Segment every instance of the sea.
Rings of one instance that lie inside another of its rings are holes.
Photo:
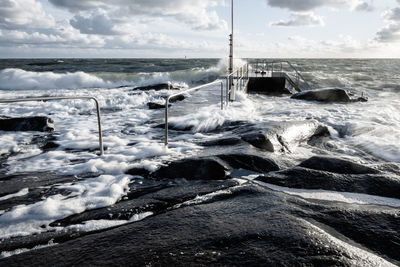
[[[144,168],[151,172],[156,170],[168,161],[200,155],[203,148],[199,143],[234,135],[234,130],[223,126],[237,124],[263,127],[273,123],[314,119],[328,128],[331,135],[323,150],[303,143],[289,153],[269,153],[268,157],[278,160],[287,167],[294,166],[302,161],[315,155],[325,155],[343,158],[363,164],[400,163],[400,59],[289,59],[313,89],[332,88],[343,88],[355,95],[368,97],[368,102],[340,103],[325,103],[309,102],[278,96],[270,96],[237,92],[235,101],[221,110],[221,91],[219,83],[185,94],[185,100],[172,103],[169,109],[170,134],[168,148],[164,143],[164,109],[149,109],[148,103],[165,104],[165,98],[168,94],[180,92],[167,90],[134,90],[138,87],[164,83],[168,83],[182,91],[221,79],[227,72],[227,60],[223,59],[0,59],[0,100],[31,97],[60,97],[93,96],[99,101],[105,150],[103,157],[98,155],[99,151],[96,107],[92,100],[83,99],[0,104],[0,116],[18,117],[47,116],[54,120],[55,130],[52,134],[58,147],[45,152],[33,139],[50,134],[35,132],[12,132],[0,131],[0,174],[5,177],[22,173],[54,173],[61,176],[67,175],[79,178],[77,182],[60,183],[58,187],[73,192],[68,195],[54,193],[32,204],[18,205],[0,212],[0,240],[64,229],[49,225],[54,221],[89,210],[111,206],[123,199],[133,181],[141,182],[144,177],[127,175],[126,171],[132,168]],[[349,203],[379,204],[400,207],[400,201],[395,199],[380,199],[345,195],[340,192],[325,193],[304,190],[291,192],[305,197]],[[65,228],[90,231],[112,227],[143,219],[153,214],[147,212],[138,214],[127,220],[93,220],[85,224],[71,225]],[[0,202],[14,197],[28,195],[30,188],[23,188],[11,194],[0,196]],[[236,59],[235,67],[262,61],[261,59]],[[2,257],[7,257],[24,251],[2,251]]]

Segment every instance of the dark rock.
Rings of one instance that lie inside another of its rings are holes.
[[[77,177],[71,176],[66,176],[58,175],[54,173],[36,172],[38,173],[16,173],[16,174],[0,176],[0,197],[3,196],[15,193],[25,188],[29,188],[30,189],[40,187],[48,187],[54,184],[63,183],[69,183],[78,180]]]
[[[31,145],[36,145],[40,148],[45,151],[48,151],[53,150],[59,147],[60,145],[54,142],[58,139],[52,134],[39,134],[41,135],[36,135],[32,138],[31,143]]]
[[[249,134],[242,136],[242,138],[245,142],[249,143],[255,147],[259,148],[260,149],[268,151],[273,152],[275,151],[275,147],[266,135],[262,133],[251,133],[253,134]]]
[[[227,155],[219,155],[218,157],[229,164],[231,168],[238,169],[244,169],[260,173],[267,173],[273,171],[279,171],[279,166],[272,160],[259,157],[260,156],[241,154],[229,154]]]
[[[184,178],[188,180],[220,180],[225,179],[227,167],[224,163],[216,158],[201,158],[199,159],[185,159],[169,163],[168,166],[164,166],[155,172],[151,174],[151,177],[159,179],[169,179]]]
[[[41,148],[46,151],[52,150],[58,148],[60,145],[54,142],[51,141],[47,143],[42,147]]]
[[[153,103],[155,102],[151,102],[147,103],[147,104],[150,110],[151,109],[164,109],[165,107],[165,105],[163,104]]]
[[[282,151],[280,152],[290,151],[301,143],[310,140],[310,138],[317,136],[330,134],[328,130],[325,126],[320,125],[317,121],[313,120],[307,120],[303,121],[284,122],[274,125],[269,129],[265,132],[252,133],[242,136],[243,140],[258,148],[271,152]]]
[[[149,109],[163,109],[165,108],[165,104],[161,104],[152,102],[147,103]],[[185,98],[185,96],[181,94],[170,98],[169,101],[169,103],[173,103],[177,102],[178,101],[183,101]],[[166,99],[167,99],[168,96],[163,97]],[[170,107],[171,105],[169,104],[169,106]]]
[[[301,92],[294,95],[290,98],[296,99],[312,101],[325,102],[353,102],[358,100],[353,100],[349,95],[346,90],[342,89],[321,89],[323,90],[305,91]],[[367,99],[363,98],[363,102]]]
[[[275,172],[271,172],[263,176],[258,177],[257,180],[279,186],[302,189],[320,189],[334,191],[367,194],[400,199],[400,181],[399,177],[383,174],[342,174],[310,169],[299,167]]]
[[[132,168],[125,172],[125,173],[130,175],[137,176],[141,176],[145,178],[147,178],[148,177],[150,173],[151,172],[146,169],[142,168]]]
[[[242,141],[241,140],[240,138],[232,137],[233,138],[216,139],[217,140],[206,141],[201,143],[201,145],[206,147],[215,146],[233,146],[238,144]]]
[[[158,84],[150,85],[147,86],[137,87],[132,90],[140,90],[144,91],[155,90],[157,91],[162,90],[178,90],[181,88],[173,86],[171,83],[162,83]]]
[[[378,216],[368,217],[369,211],[362,213],[355,211],[343,212],[343,205],[333,206],[313,203],[299,198],[252,185],[232,189],[222,198],[209,202],[172,209],[141,221],[84,236],[53,246],[31,251],[0,260],[3,266],[17,266],[30,265],[33,261],[37,266],[106,265],[124,265],[132,261],[135,265],[166,266],[187,266],[199,265],[234,266],[238,265],[259,266],[350,266],[389,265],[381,256],[395,264],[400,257],[397,252],[399,248],[397,231],[400,220],[388,210],[376,211]],[[357,245],[345,236],[354,236],[359,239]],[[391,214],[379,220],[379,214]],[[382,235],[389,239],[381,239]],[[368,221],[364,227],[364,220]],[[355,226],[352,231],[351,224]],[[342,223],[346,228],[341,228]],[[380,244],[386,243],[386,247]]]
[[[347,160],[337,158],[327,157],[315,156],[302,162],[299,166],[306,168],[317,170],[325,171],[342,174],[375,174],[380,172],[375,169]]]
[[[176,96],[170,98],[169,103],[174,103],[178,101],[183,101],[185,98],[186,97],[182,94],[180,94]]]
[[[0,116],[0,130],[5,131],[34,131],[49,132],[54,131],[54,123],[52,119],[47,117],[39,116],[34,117],[14,118]]]

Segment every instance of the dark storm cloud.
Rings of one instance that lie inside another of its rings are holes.
[[[372,6],[365,1],[357,0],[266,0],[268,5],[279,8],[285,9],[296,12],[301,12],[310,11],[318,8],[325,7],[329,7],[340,8],[349,6],[353,9],[359,11],[372,11]]]
[[[342,0],[300,0],[302,1],[296,0],[267,0],[267,3],[272,7],[276,7],[290,10],[291,11],[308,11],[324,6],[341,5],[346,4],[346,1]]]
[[[75,12],[92,9],[93,8],[97,8],[104,5],[104,3],[102,3],[107,1],[95,0],[49,0],[49,2],[58,7],[65,8],[71,11],[71,12]],[[110,1],[108,2],[112,2],[114,1]]]

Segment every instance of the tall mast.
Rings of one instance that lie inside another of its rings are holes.
[[[230,75],[233,71],[233,52],[233,42],[234,24],[234,2],[235,1],[231,0],[231,26],[230,43],[230,47],[229,64],[229,73]]]
[[[234,23],[234,2],[235,1],[231,0],[231,25],[230,44],[230,49],[229,62],[228,75],[233,73],[234,69],[233,50],[233,43]],[[234,82],[233,75],[231,75],[228,79],[228,85],[229,83],[228,89],[230,93],[229,94],[229,98],[231,101],[234,100],[235,96],[235,94],[233,91],[234,87],[233,80]]]

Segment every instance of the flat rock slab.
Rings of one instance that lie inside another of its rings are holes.
[[[230,178],[228,172],[234,169],[243,169],[254,172],[261,173],[266,173],[279,170],[279,166],[272,160],[267,158],[263,158],[255,155],[241,154],[228,154],[224,155],[219,155],[211,157],[195,158],[189,158],[171,162],[154,172],[149,174],[145,170],[134,168],[126,172],[127,174],[136,175],[158,179],[178,179],[182,178],[188,180],[222,180]]]
[[[54,123],[52,119],[47,117],[41,116],[30,117],[14,118],[0,116],[0,131],[32,131],[49,132],[54,131]]]
[[[395,198],[400,199],[400,180],[398,176],[387,174],[342,174],[310,169],[299,167],[275,172],[271,172],[265,175],[258,177],[257,180],[284,187],[303,189],[312,189],[316,190],[320,189],[332,191],[357,193],[373,195],[384,197]]]
[[[317,170],[325,171],[342,174],[375,174],[379,173],[379,170],[366,166],[360,164],[352,161],[338,158],[318,156],[314,156],[307,160],[302,162],[299,166],[302,167]]]
[[[390,210],[375,211],[376,214],[387,214],[384,225],[378,216],[373,229],[366,228],[356,220],[365,219],[368,226],[372,223],[366,215],[374,213],[370,211],[360,212],[356,209],[347,214],[339,207],[314,204],[298,198],[279,193],[253,185],[247,185],[228,191],[225,197],[209,202],[186,206],[170,210],[134,223],[80,237],[55,246],[31,251],[0,260],[2,266],[20,266],[33,264],[39,266],[110,265],[165,266],[221,265],[228,266],[244,265],[287,266],[390,266],[392,261],[395,265],[399,256],[393,252],[399,249],[400,245],[394,242],[390,247],[381,246],[382,242],[395,241],[399,234],[395,231],[399,221]],[[339,230],[349,236],[362,236],[357,244],[338,231]],[[382,234],[390,239],[384,241],[380,238]],[[349,227],[353,222],[357,225],[353,228]],[[323,221],[330,222],[328,227]],[[330,223],[334,215],[336,220]],[[384,232],[391,231],[390,236]],[[348,219],[349,214],[354,217]]]

